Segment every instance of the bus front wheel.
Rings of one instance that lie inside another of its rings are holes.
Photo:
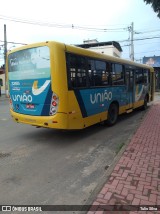
[[[118,115],[118,105],[116,103],[112,103],[109,108],[108,113],[107,123],[109,126],[113,126],[117,121]]]

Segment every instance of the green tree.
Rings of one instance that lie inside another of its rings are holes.
[[[160,18],[160,0],[145,0],[143,1],[147,4],[151,4],[154,11],[155,12],[156,12],[158,17]]]

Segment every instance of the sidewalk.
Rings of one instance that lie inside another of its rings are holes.
[[[88,214],[124,213],[128,213],[132,214],[139,213],[147,214],[156,213],[160,213],[160,210],[155,212],[153,211],[129,211],[114,212],[112,211],[103,211],[103,205],[141,205],[145,206],[149,205],[152,206],[156,205],[160,205],[160,101],[157,101],[151,106],[141,124],[132,138],[130,142],[123,153],[121,157],[115,166],[108,180],[102,189],[93,203],[94,211],[89,211]]]

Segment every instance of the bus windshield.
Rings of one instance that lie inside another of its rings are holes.
[[[43,47],[28,48],[30,49],[21,50],[10,54],[8,58],[9,80],[17,80],[36,79],[49,78],[50,76],[50,59],[49,48],[46,46],[41,46]]]

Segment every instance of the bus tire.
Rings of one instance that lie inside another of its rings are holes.
[[[118,110],[119,112],[118,105],[116,103],[112,103],[109,108],[108,113],[107,123],[109,126],[113,126],[117,121],[118,115]]]

